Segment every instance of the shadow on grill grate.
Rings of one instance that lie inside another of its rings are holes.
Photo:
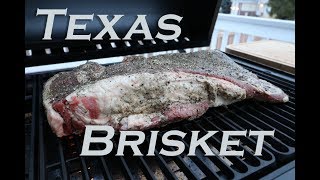
[[[254,178],[262,177],[268,173],[294,160],[295,150],[295,91],[294,82],[272,75],[239,62],[244,67],[257,74],[260,78],[265,79],[283,89],[290,97],[290,101],[285,104],[269,104],[260,102],[248,101],[240,102],[227,107],[211,108],[203,117],[193,121],[175,123],[160,129],[159,137],[166,131],[174,129],[189,132],[182,141],[188,150],[190,139],[190,131],[199,130],[201,136],[211,130],[223,131],[228,130],[275,130],[275,138],[266,137],[263,147],[262,156],[253,156],[257,138],[253,137],[239,137],[241,144],[235,150],[244,150],[244,157],[237,157],[205,156],[201,148],[196,150],[196,156],[186,156],[187,151],[176,157],[166,157],[159,154],[160,149],[174,150],[174,147],[165,147],[159,140],[156,147],[155,156],[133,157],[130,149],[125,148],[125,157],[114,156],[115,152],[103,157],[79,157],[83,136],[71,136],[60,139],[53,134],[46,120],[42,105],[41,95],[43,83],[51,74],[34,75],[26,77],[25,102],[25,126],[26,144],[25,148],[26,158],[26,168],[25,173],[26,179],[60,179],[157,179],[202,179],[206,178],[215,179],[221,178],[225,179]],[[217,154],[220,148],[222,136],[221,132],[207,141],[213,152]],[[144,155],[147,148],[150,137],[146,136],[147,141],[140,145]],[[99,144],[93,148],[105,148]],[[116,139],[113,146],[117,146]]]

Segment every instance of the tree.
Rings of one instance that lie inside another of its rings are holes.
[[[296,19],[295,18],[295,0],[269,0],[268,6],[272,7],[271,8],[270,15],[273,16],[274,16],[279,19],[292,20]]]
[[[221,12],[226,14],[230,14],[231,10],[231,6],[232,4],[231,0],[222,0],[221,7]]]

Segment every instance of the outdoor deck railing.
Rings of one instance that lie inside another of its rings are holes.
[[[295,43],[295,21],[283,20],[267,18],[252,17],[246,16],[240,16],[227,14],[223,14],[219,13],[215,26],[210,46],[211,49],[219,49],[223,51],[228,44],[237,44],[241,42],[248,42],[256,40],[265,39],[270,39],[288,42]]]

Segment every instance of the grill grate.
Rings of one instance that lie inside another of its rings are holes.
[[[158,154],[163,145],[158,141],[154,156],[133,157],[130,149],[125,149],[125,157],[114,156],[115,152],[103,157],[79,157],[83,136],[71,136],[60,139],[55,136],[51,131],[44,114],[41,97],[42,86],[46,79],[54,74],[52,73],[33,75],[26,76],[25,105],[26,118],[25,123],[26,144],[25,148],[26,158],[26,167],[25,175],[26,179],[124,179],[157,179],[164,176],[168,179],[222,179],[259,178],[293,161],[295,154],[295,85],[294,80],[275,75],[274,71],[268,72],[266,68],[251,64],[239,59],[234,60],[249,70],[257,74],[260,78],[265,79],[283,89],[290,97],[290,101],[285,104],[271,104],[247,100],[224,107],[212,108],[202,117],[193,121],[185,121],[169,125],[160,129],[159,138],[166,131],[175,129],[187,132],[187,136],[182,141],[188,150],[190,139],[190,131],[199,130],[201,136],[210,130],[271,130],[275,129],[275,138],[267,137],[266,136],[261,157],[253,156],[256,143],[256,137],[239,137],[241,144],[236,150],[244,150],[244,157],[238,157],[204,156],[202,149],[196,149],[196,156],[186,156],[187,151],[176,157],[167,157]],[[209,138],[208,143],[214,153],[221,145],[222,134],[217,133],[214,137]],[[139,146],[143,153],[147,149],[150,136],[147,131],[146,142]],[[96,144],[95,149],[104,148]],[[171,146],[163,149],[174,150]],[[113,146],[117,146],[116,139]]]

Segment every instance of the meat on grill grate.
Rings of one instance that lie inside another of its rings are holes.
[[[262,101],[273,102],[288,102],[288,96],[279,88],[264,80],[259,79],[256,75],[238,65],[223,53],[216,51],[202,51],[191,53],[168,54],[146,58],[138,56],[129,56],[121,63],[105,67],[95,63],[87,63],[69,72],[61,72],[49,79],[44,86],[43,101],[47,114],[49,124],[58,137],[69,135],[73,133],[81,133],[84,129],[86,124],[100,124],[109,125],[118,130],[143,130],[158,126],[163,126],[170,123],[182,120],[192,120],[204,114],[209,107],[216,107],[251,98]]]

